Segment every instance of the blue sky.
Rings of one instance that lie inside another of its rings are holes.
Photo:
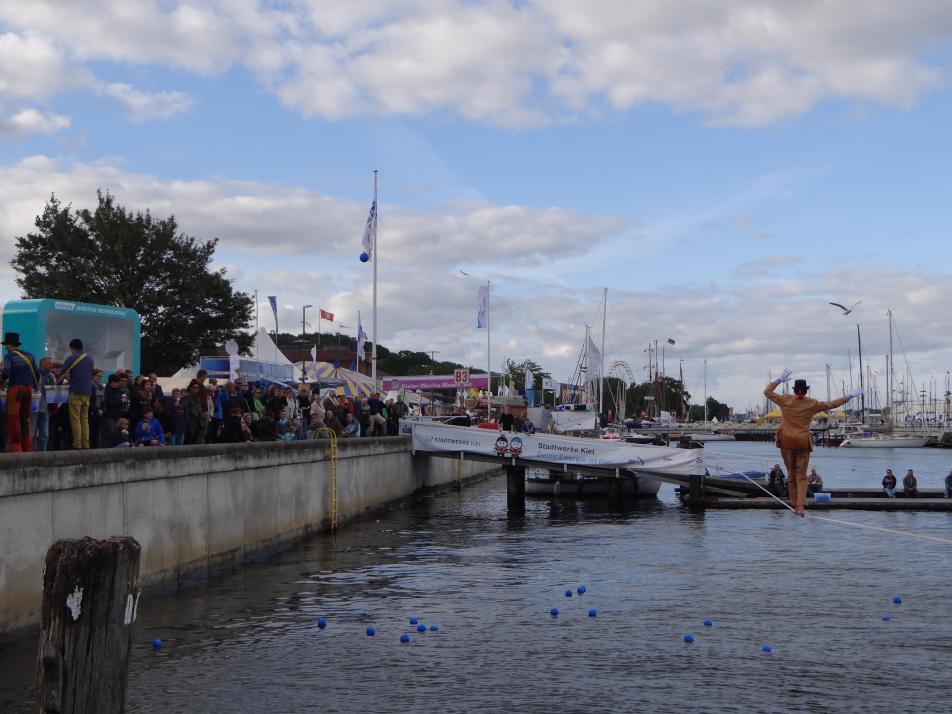
[[[440,0],[362,4],[211,2],[199,6],[143,1],[133,16],[118,1],[88,0],[65,9],[49,0],[23,6],[0,0],[0,221],[4,265],[51,191],[78,206],[90,205],[100,185],[127,206],[178,215],[184,231],[202,237],[221,236],[219,257],[241,289],[280,296],[283,325],[299,320],[301,304],[322,305],[353,326],[359,309],[369,332],[370,274],[356,259],[375,168],[380,170],[380,341],[390,347],[439,351],[441,357],[484,365],[483,336],[471,328],[475,283],[458,278],[457,268],[494,280],[494,369],[506,358],[534,358],[560,379],[568,379],[603,286],[609,287],[609,360],[626,360],[640,376],[648,340],[674,338],[673,356],[693,372],[707,359],[710,392],[740,408],[758,401],[766,373],[788,366],[819,385],[826,362],[846,382],[855,317],[879,366],[886,343],[885,309],[895,310],[916,381],[941,388],[952,363],[948,194],[952,181],[952,147],[946,137],[952,99],[948,84],[952,11],[931,2],[869,2],[865,17],[850,17],[849,3],[732,1],[699,9],[693,3],[468,3]],[[845,322],[826,303],[861,300],[864,304]],[[6,267],[2,298],[16,298],[13,273]]]

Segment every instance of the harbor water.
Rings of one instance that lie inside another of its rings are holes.
[[[334,538],[319,535],[265,561],[173,590],[147,591],[141,602],[129,682],[128,711],[133,712],[667,712],[949,712],[948,693],[952,684],[952,545],[806,519],[776,511],[690,511],[681,507],[669,485],[656,498],[612,507],[605,501],[530,499],[524,517],[506,516],[505,478],[490,478],[463,490],[426,499],[349,524]],[[877,486],[887,466],[899,477],[912,467],[922,488],[938,488],[952,464],[952,451],[927,449],[875,451],[818,449],[813,459],[828,486]],[[35,636],[0,641],[0,712],[31,712]],[[842,511],[838,519],[952,539],[952,518],[946,513]],[[744,468],[780,460],[771,444],[708,443],[705,457],[742,458]],[[409,618],[427,626],[422,634]]]

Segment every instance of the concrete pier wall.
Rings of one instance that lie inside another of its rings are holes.
[[[331,471],[326,442],[303,441],[287,443],[206,445],[156,449],[122,449],[5,455],[0,463],[0,633],[36,623],[40,613],[43,568],[47,547],[60,538],[133,535],[142,546],[141,576],[145,585],[191,576],[295,540],[329,526],[331,514]],[[408,437],[339,441],[337,465],[338,511],[340,524],[409,495],[493,470],[489,464],[411,455]]]

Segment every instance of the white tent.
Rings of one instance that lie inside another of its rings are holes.
[[[251,360],[266,363],[292,366],[294,381],[300,382],[302,374],[300,367],[294,365],[277,347],[265,328],[260,328],[256,337],[251,346]],[[196,377],[200,365],[196,364],[191,366],[184,367],[171,376],[174,378],[189,380]]]

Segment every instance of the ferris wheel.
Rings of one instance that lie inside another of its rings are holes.
[[[622,384],[621,394],[612,394],[613,402],[617,405],[617,417],[620,421],[624,421],[626,408],[627,394],[628,389],[635,381],[630,365],[624,361],[615,361],[610,366],[608,373],[608,377],[614,378],[620,380]]]

